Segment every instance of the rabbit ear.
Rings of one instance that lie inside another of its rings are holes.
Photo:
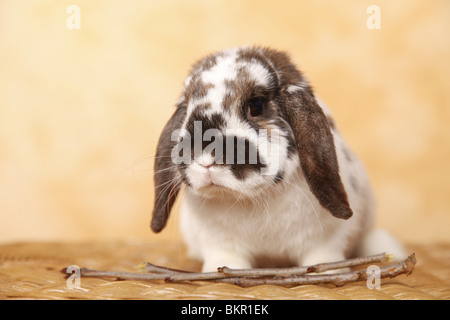
[[[155,193],[153,214],[151,224],[151,229],[155,232],[160,232],[165,226],[169,217],[171,209],[175,201],[180,189],[180,181],[177,181],[177,173],[176,168],[171,158],[171,153],[173,148],[177,142],[171,141],[172,134],[175,130],[180,128],[183,121],[186,115],[186,109],[179,106],[168,122],[163,130],[158,143],[154,168],[154,177]]]
[[[310,189],[323,207],[329,210],[332,215],[338,218],[347,219],[351,217],[353,213],[349,205],[347,195],[340,177],[333,136],[331,132],[329,122],[322,109],[318,104],[310,88],[291,86],[281,94],[281,107],[289,122],[293,131],[302,170]]]

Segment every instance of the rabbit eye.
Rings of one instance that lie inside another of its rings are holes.
[[[262,115],[264,103],[262,99],[253,99],[248,102],[248,113],[250,117],[257,117]]]

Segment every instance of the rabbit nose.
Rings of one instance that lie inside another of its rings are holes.
[[[213,166],[215,162],[215,157],[212,156],[212,155],[205,153],[204,152],[201,156],[195,159],[195,162],[199,164],[201,167],[206,169],[209,170],[209,168]]]

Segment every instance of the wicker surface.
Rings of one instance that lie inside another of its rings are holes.
[[[0,299],[7,299],[446,299],[450,299],[450,245],[442,244],[409,246],[410,252],[415,252],[418,262],[412,275],[408,276],[403,275],[393,279],[382,279],[380,290],[369,290],[364,282],[346,285],[342,287],[309,285],[288,288],[268,285],[249,288],[242,288],[231,284],[193,283],[168,284],[161,282],[129,281],[118,281],[109,279],[81,278],[81,289],[69,289],[66,284],[66,277],[59,271],[70,265],[106,270],[139,272],[135,266],[144,261],[150,261],[159,265],[195,271],[199,271],[200,265],[186,257],[183,246],[178,243],[168,242],[149,243],[135,241],[131,242],[85,243],[68,244],[64,243],[25,243],[4,245],[0,246]]]

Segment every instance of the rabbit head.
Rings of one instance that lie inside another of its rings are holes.
[[[296,172],[302,173],[310,189],[321,205],[337,218],[348,219],[353,215],[340,176],[335,147],[331,130],[333,123],[324,113],[317,101],[310,85],[285,53],[262,47],[246,47],[222,51],[205,57],[195,64],[185,82],[185,86],[174,113],[166,125],[158,142],[155,164],[155,202],[151,227],[157,233],[164,228],[175,200],[183,184],[200,196],[209,198],[225,196],[250,199],[286,180]]]

